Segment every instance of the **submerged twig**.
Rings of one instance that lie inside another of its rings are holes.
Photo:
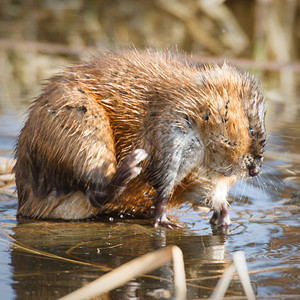
[[[87,262],[76,260],[71,259],[60,256],[47,252],[36,249],[33,248],[29,246],[18,241],[14,241],[13,243],[13,247],[16,249],[20,249],[26,252],[34,254],[40,255],[46,258],[54,259],[63,261],[68,262],[84,265],[96,267],[94,264]],[[103,271],[107,271],[109,269],[105,268],[102,268]],[[99,269],[99,266],[96,266],[97,268],[98,267]]]

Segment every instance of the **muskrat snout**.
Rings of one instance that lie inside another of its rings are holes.
[[[259,155],[260,156],[256,156],[252,163],[249,166],[248,164],[249,175],[252,177],[256,176],[260,173],[263,159],[263,156]]]

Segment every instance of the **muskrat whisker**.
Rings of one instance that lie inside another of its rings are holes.
[[[267,192],[266,185],[261,174],[258,174],[257,178],[256,179],[259,189],[260,190],[263,192],[265,200],[267,197]],[[257,195],[259,196],[258,192],[257,190]]]

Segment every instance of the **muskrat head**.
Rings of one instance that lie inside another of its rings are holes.
[[[206,145],[206,162],[208,167],[213,170],[226,176],[236,175],[237,176],[255,176],[259,174],[262,165],[265,142],[265,113],[264,98],[260,91],[258,86],[250,75],[243,74],[225,64],[223,67],[215,67],[209,70],[208,76],[202,83],[205,87],[205,96],[207,105],[203,106],[201,119],[201,130],[204,135],[204,142]]]

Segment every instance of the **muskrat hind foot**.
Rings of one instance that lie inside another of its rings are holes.
[[[231,224],[230,217],[228,211],[226,207],[223,207],[222,209],[218,211],[214,211],[212,216],[210,220],[210,224],[220,226],[228,226]]]
[[[141,149],[136,149],[126,156],[125,158],[118,168],[113,178],[112,179],[110,184],[114,184],[116,186],[123,186],[127,183],[134,178],[139,175],[142,169],[141,167],[137,167],[137,165],[148,157],[148,155],[145,150]]]
[[[148,155],[145,150],[141,149],[136,149],[126,156],[125,158],[118,167],[115,174],[111,180],[109,184],[100,191],[93,191],[91,190],[87,193],[90,201],[93,206],[102,208],[102,206],[116,197],[123,191],[127,184],[127,183],[140,174],[142,168],[137,166],[137,165],[148,157]]]

